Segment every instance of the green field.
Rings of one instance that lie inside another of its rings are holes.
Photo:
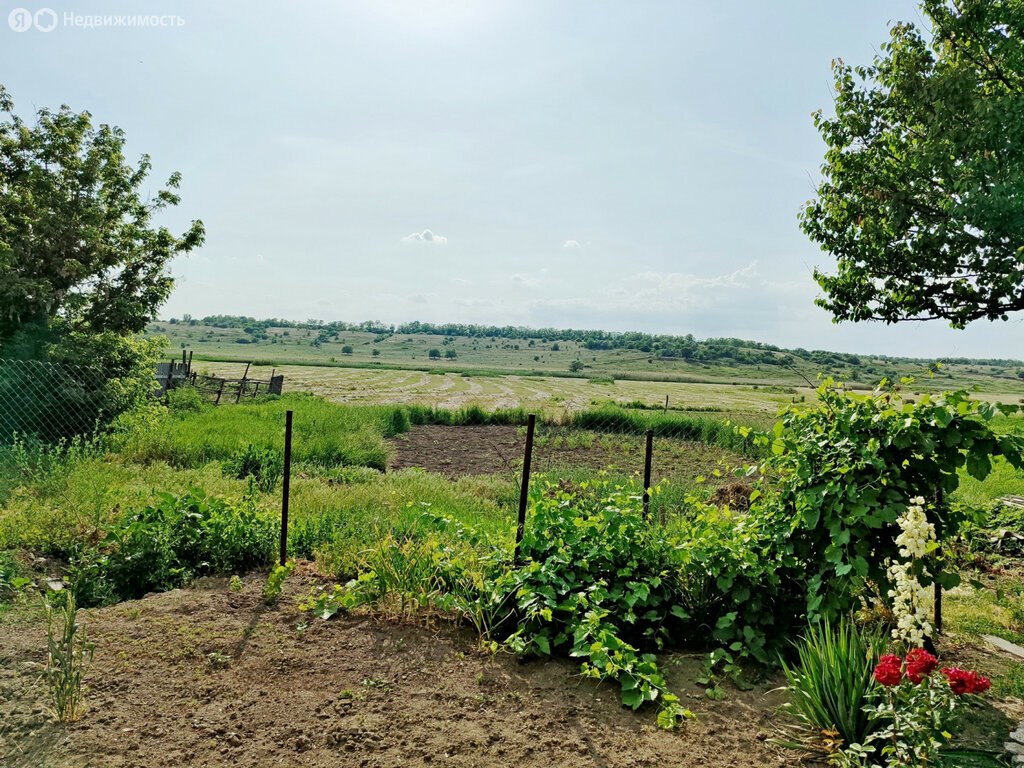
[[[928,360],[895,359],[798,350],[771,352],[740,346],[722,353],[737,356],[704,361],[665,357],[635,349],[588,349],[582,342],[536,338],[448,336],[426,333],[385,335],[361,331],[341,331],[331,334],[312,328],[268,326],[264,337],[246,333],[243,329],[163,321],[151,323],[146,334],[166,336],[170,342],[169,356],[190,350],[198,361],[256,362],[279,368],[285,365],[374,369],[402,369],[485,375],[535,375],[582,380],[608,377],[641,381],[805,387],[821,372],[858,387],[868,388],[884,377],[917,376],[919,388],[931,391],[975,386],[982,392],[1024,396],[1024,380],[1017,375],[1024,363],[992,365],[992,361],[948,362],[932,377],[928,376]],[[743,362],[744,356],[757,354],[778,364]],[[577,360],[582,370],[570,373],[570,367]],[[435,349],[439,357],[431,358],[430,351]]]
[[[285,391],[308,391],[333,401],[357,404],[416,404],[449,409],[478,405],[487,410],[519,407],[548,414],[569,413],[610,401],[625,404],[638,402],[651,407],[663,407],[668,396],[670,410],[697,411],[745,422],[765,423],[785,404],[814,395],[809,388],[767,388],[753,384],[739,385],[507,375],[475,376],[456,373],[329,367],[303,365],[269,366],[257,365],[250,368],[250,378],[267,378],[274,370],[285,375]],[[245,369],[245,364],[209,361],[193,364],[197,370],[232,377],[240,377]]]

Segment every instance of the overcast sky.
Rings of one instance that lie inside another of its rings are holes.
[[[830,60],[868,63],[893,20],[921,20],[909,0],[551,0],[263,2],[47,2],[5,2],[4,20],[14,7],[54,9],[60,22],[52,31],[0,29],[0,76],[21,112],[66,103],[126,130],[132,155],[148,151],[155,161],[154,187],[174,169],[183,172],[182,204],[165,222],[181,230],[190,218],[202,218],[209,232],[205,247],[173,266],[180,282],[163,315],[226,313],[306,319],[458,321],[734,336],[789,346],[924,356],[1024,357],[1024,322],[1019,314],[1006,323],[979,322],[963,333],[936,323],[897,326],[834,324],[816,306],[812,268],[833,263],[800,233],[796,212],[812,196],[824,150],[809,113],[830,106]],[[66,23],[65,15],[175,14],[182,26],[87,28]]]

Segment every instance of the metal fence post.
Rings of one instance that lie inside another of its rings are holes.
[[[522,479],[520,493],[514,554],[514,564],[518,567],[521,563],[520,549],[525,530],[525,519],[528,500],[530,475],[536,416],[530,413],[528,420]]]
[[[943,621],[942,608],[943,590],[939,581],[941,562],[941,548],[937,548],[933,555],[934,562],[933,605],[934,614],[933,617],[933,624],[936,635],[941,634]],[[936,491],[935,502],[941,515],[944,500],[942,490]]]
[[[281,532],[280,536],[280,565],[285,566],[287,559],[287,537],[290,487],[290,472],[292,445],[293,410],[287,410],[286,415],[282,493]]]
[[[646,433],[644,470],[643,489],[643,513],[645,521],[650,521],[650,493],[652,464],[653,444],[653,440],[654,432],[650,428]]]

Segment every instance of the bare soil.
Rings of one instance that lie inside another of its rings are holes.
[[[391,440],[393,450],[389,468],[394,469],[417,467],[449,477],[510,472],[522,466],[526,438],[521,427],[503,425],[465,426],[420,425]],[[642,472],[644,459],[644,437],[637,435],[598,435],[567,430],[539,428],[533,454],[533,468],[539,472],[559,469],[620,470],[629,474]],[[740,458],[720,449],[697,442],[659,439],[653,444],[652,478],[655,482],[670,477],[692,478],[700,475],[711,478],[715,469],[727,469],[740,463]]]
[[[793,758],[769,745],[781,696],[774,680],[750,691],[729,690],[722,701],[710,701],[695,684],[700,658],[683,655],[663,658],[670,682],[699,716],[672,733],[656,729],[651,708],[634,713],[619,705],[615,688],[581,680],[571,662],[520,662],[507,654],[481,655],[473,634],[442,622],[433,627],[387,624],[361,615],[325,622],[297,612],[295,605],[315,581],[307,565],[291,576],[277,607],[266,608],[259,597],[263,576],[249,576],[242,591],[232,593],[223,579],[80,614],[96,652],[86,676],[88,710],[78,722],[62,727],[48,715],[37,666],[44,660],[45,633],[37,614],[23,606],[0,619],[0,765],[21,768],[67,767],[146,768],[193,766],[394,766],[537,767],[696,766],[747,768],[788,764]]]

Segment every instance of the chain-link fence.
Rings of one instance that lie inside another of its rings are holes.
[[[106,379],[102,371],[75,365],[49,362],[0,359],[0,445],[8,444],[17,436],[51,442],[90,432],[103,420],[108,410],[108,392],[105,387]]]

